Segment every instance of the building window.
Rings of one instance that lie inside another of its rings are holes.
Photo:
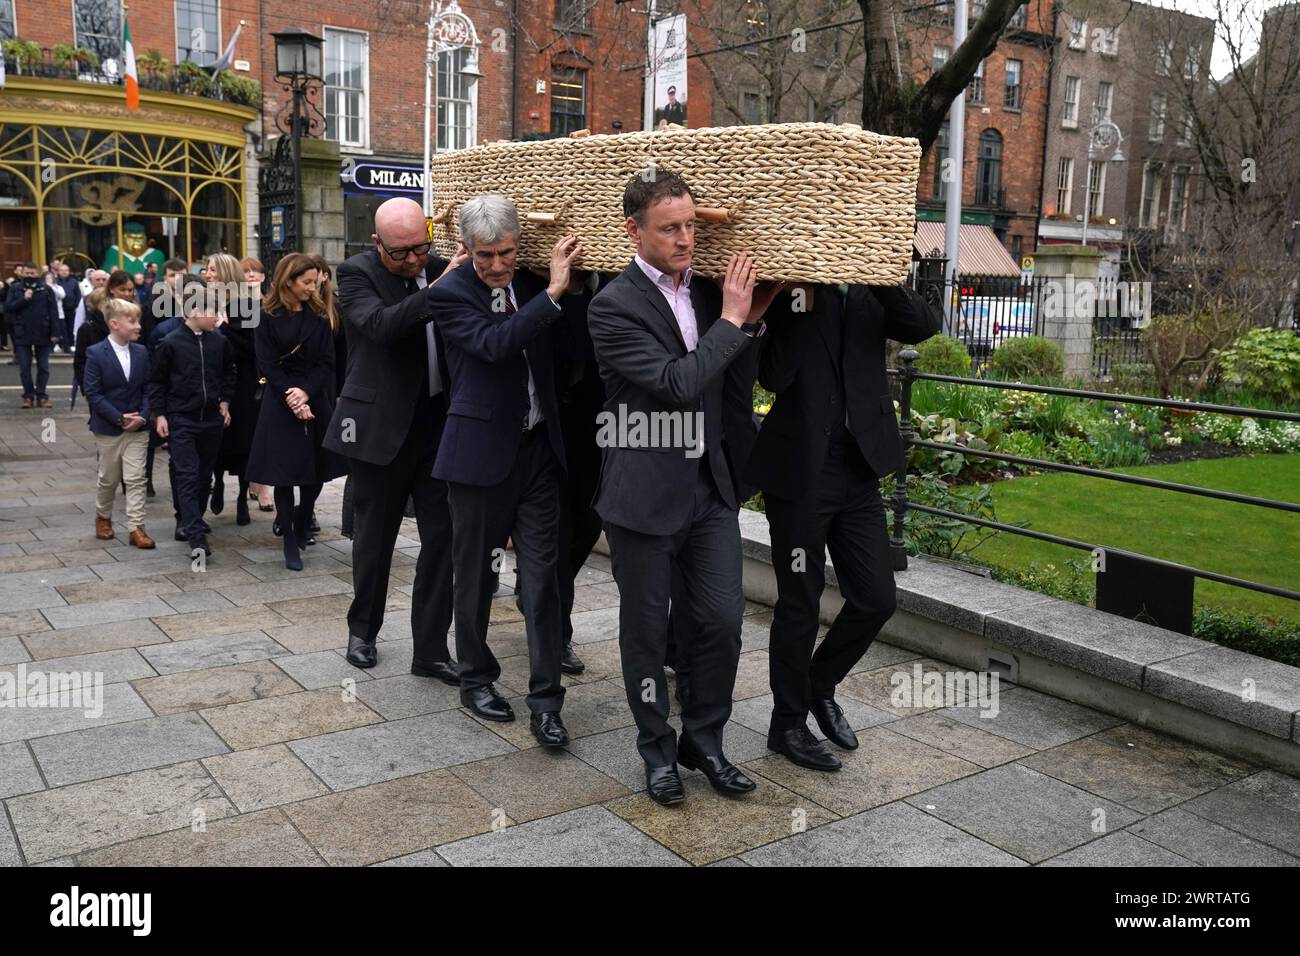
[[[976,194],[976,204],[984,206],[1001,206],[1001,193],[1000,178],[1003,138],[997,130],[987,129],[980,135],[977,171]]]
[[[1180,168],[1174,171],[1171,177],[1170,202],[1168,223],[1172,229],[1180,230],[1184,229],[1185,198],[1187,177],[1185,171]]]
[[[1144,168],[1140,222],[1142,226],[1149,228],[1156,226],[1155,216],[1159,213],[1160,179],[1155,167],[1149,164]]]
[[[13,0],[0,0],[0,39],[8,39],[15,37],[15,26]]]
[[[1067,76],[1065,80],[1064,102],[1062,120],[1062,126],[1073,129],[1078,127],[1079,78],[1075,76]]]
[[[1106,161],[1089,161],[1087,214],[1090,218],[1099,218],[1102,214],[1105,183]]]
[[[368,35],[363,33],[325,28],[324,33],[326,138],[337,140],[343,146],[363,148],[368,147],[368,128],[366,88],[368,80]]]
[[[464,75],[467,68],[476,62],[471,47],[464,48],[439,54],[437,84],[438,93],[436,151],[444,151],[462,149],[475,145],[477,140],[476,112],[477,90],[472,77]]]
[[[1184,67],[1184,78],[1190,81],[1194,81],[1198,78],[1199,72],[1199,63],[1201,56],[1201,45],[1198,43],[1193,43],[1188,45]]]
[[[1023,237],[1019,235],[1013,235],[1011,238],[1011,251],[1012,257],[1018,261],[1021,259]],[[1021,10],[1025,9],[1022,6]]]
[[[1008,29],[1025,29],[1027,22],[1027,4],[1017,8],[1008,22]]]
[[[1004,109],[1018,111],[1021,107],[1021,85],[1022,61],[1015,59],[1007,59],[1005,63]]]
[[[932,72],[938,72],[946,63],[950,54],[950,47],[937,45],[933,48],[932,63]]]
[[[219,55],[220,45],[218,0],[175,0],[175,6],[177,62],[188,60],[202,66],[209,66],[215,63]]]
[[[555,26],[563,32],[577,31],[584,32],[589,30],[588,12],[592,4],[589,0],[556,0],[555,9]]]
[[[1155,55],[1155,67],[1156,75],[1161,76],[1168,77],[1170,73],[1172,58],[1171,42],[1167,40],[1158,40],[1156,44]]]
[[[73,5],[75,42],[77,46],[87,48],[96,54],[102,64],[105,60],[117,58],[120,52],[121,34],[120,3],[116,0],[75,0]]]
[[[949,121],[945,120],[940,129],[933,148],[933,193],[935,198],[939,200],[946,199],[948,185],[944,175],[946,161],[949,155]]]
[[[1059,158],[1056,186],[1057,197],[1056,202],[1056,213],[1068,215],[1071,211],[1073,183],[1073,177],[1074,159],[1067,157]]]
[[[762,115],[762,100],[759,93],[750,91],[743,91],[741,95],[741,112],[746,125],[757,125],[763,122]]]
[[[1106,121],[1111,119],[1112,83],[1101,80],[1098,84],[1097,94],[1094,106],[1094,114],[1097,122]]]
[[[1087,39],[1087,23],[1086,19],[1075,17],[1071,17],[1070,22],[1070,37],[1068,42],[1069,48],[1077,50],[1085,50]]]
[[[1117,56],[1118,52],[1118,40],[1119,30],[1118,26],[1108,26],[1103,28],[1101,49],[1100,52],[1110,56]]]
[[[968,93],[970,101],[974,104],[979,105],[983,105],[985,98],[984,69],[985,65],[983,60],[981,60],[973,77],[968,86]]]
[[[1151,99],[1149,127],[1149,133],[1148,137],[1150,142],[1163,142],[1167,104],[1167,96],[1163,94],[1154,94]]]
[[[553,67],[551,81],[551,132],[553,136],[567,136],[572,132],[586,127],[586,71],[563,67]]]
[[[1194,119],[1192,114],[1189,112],[1182,117],[1177,139],[1177,145],[1185,147],[1192,144],[1194,129]]]

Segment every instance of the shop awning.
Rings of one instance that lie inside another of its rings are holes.
[[[1020,276],[1019,265],[1006,249],[988,225],[960,224],[959,229],[959,273],[965,275]],[[913,245],[920,256],[928,257],[937,249],[941,256],[945,255],[945,223],[940,221],[917,221]]]

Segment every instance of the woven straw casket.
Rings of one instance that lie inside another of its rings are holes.
[[[693,265],[703,275],[722,276],[731,253],[745,251],[756,257],[760,279],[900,285],[905,279],[912,249],[920,146],[916,139],[883,136],[849,125],[803,123],[641,132],[517,143],[501,142],[439,155],[430,164],[435,208],[433,236],[437,252],[448,259],[459,246],[457,210],[468,198],[486,192],[500,193],[517,205],[521,218],[520,265],[545,269],[555,240],[574,233],[585,248],[579,267],[604,272],[621,272],[636,251],[626,233],[621,198],[629,178],[654,166],[676,172],[690,184],[700,208]]]

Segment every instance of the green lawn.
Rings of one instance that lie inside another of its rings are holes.
[[[994,483],[993,492],[998,521],[1027,521],[1032,529],[1140,553],[1300,591],[1300,515],[1064,473],[1047,473]],[[1300,503],[1300,453],[1208,460],[1127,468],[1116,471],[1174,482]],[[1067,559],[1088,561],[1088,553],[1005,533],[980,546],[971,557],[996,565],[1022,569],[1032,562],[1058,564]],[[1197,579],[1196,603],[1300,621],[1300,602]]]

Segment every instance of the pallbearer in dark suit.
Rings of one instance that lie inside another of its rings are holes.
[[[739,653],[743,607],[736,454],[753,438],[749,415],[762,313],[776,289],[755,292],[755,268],[749,256],[733,256],[722,289],[691,274],[696,206],[689,188],[676,174],[657,168],[652,176],[634,175],[623,195],[627,231],[638,251],[634,262],[596,296],[588,309],[590,333],[607,392],[606,410],[616,423],[627,422],[626,434],[607,439],[595,507],[604,521],[620,596],[620,645],[626,692],[638,729],[637,747],[646,765],[648,792],[660,804],[685,798],[676,764],[703,770],[716,790],[733,795],[753,791],[754,783],[725,759],[722,732],[729,715]],[[673,561],[678,562],[690,623],[689,650],[690,682],[683,709],[680,742],[668,722],[669,704],[664,673]],[[666,423],[678,439],[647,445],[632,436],[662,431]],[[747,438],[736,427],[741,421],[751,430]]]
[[[413,674],[436,677],[453,686],[460,683],[446,646],[452,613],[451,530],[445,483],[432,477],[433,462],[446,414],[446,374],[429,291],[455,264],[430,255],[429,231],[419,204],[402,198],[385,201],[375,213],[374,249],[351,257],[337,267],[337,288],[347,343],[347,374],[323,445],[348,458],[355,504],[353,548],[354,599],[348,613],[349,645],[347,660],[358,667],[373,667],[377,660],[376,640],[383,622],[393,550],[408,498],[414,498],[421,545],[412,597]]]
[[[759,382],[777,395],[745,470],[746,479],[763,490],[778,590],[768,654],[774,702],[768,745],[797,764],[819,770],[837,770],[841,762],[805,726],[810,709],[824,735],[843,749],[854,749],[858,741],[834,698],[835,688],[858,662],[896,607],[893,568],[879,479],[902,468],[905,460],[885,368],[886,338],[916,344],[939,330],[939,320],[920,296],[908,288],[814,286],[795,289],[768,310],[769,329],[760,363]],[[819,648],[814,652],[827,546],[846,602]]]
[[[435,288],[432,297],[446,349],[451,386],[447,420],[433,474],[449,483],[455,570],[455,625],[462,702],[482,718],[498,721],[514,720],[512,709],[493,687],[501,669],[486,642],[494,580],[508,538],[513,541],[529,651],[531,731],[544,746],[559,747],[569,741],[560,713],[564,695],[560,670],[562,641],[557,573],[559,486],[565,461],[554,375],[555,361],[550,330],[561,314],[559,300],[569,284],[570,265],[582,248],[572,236],[558,241],[552,251],[549,283],[515,269],[520,228],[515,207],[499,195],[483,195],[464,203],[458,214],[462,244],[471,258]]]

